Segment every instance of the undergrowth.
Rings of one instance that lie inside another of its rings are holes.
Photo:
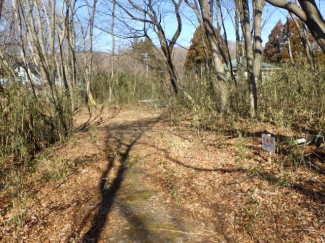
[[[325,67],[319,65],[316,70],[311,70],[309,67],[298,64],[294,67],[286,65],[280,70],[269,74],[257,83],[258,97],[258,111],[256,116],[252,118],[249,113],[249,100],[246,81],[239,79],[237,88],[230,79],[228,86],[230,92],[229,99],[229,112],[225,115],[221,115],[218,111],[220,108],[220,101],[211,94],[208,80],[203,77],[201,81],[197,83],[193,82],[191,75],[185,78],[184,84],[190,91],[196,102],[196,106],[191,106],[183,99],[178,97],[173,99],[168,108],[169,119],[173,122],[182,125],[189,126],[198,130],[208,131],[213,131],[222,135],[235,137],[239,138],[236,143],[238,153],[240,159],[248,157],[247,145],[252,144],[248,138],[259,138],[261,132],[269,132],[268,129],[275,131],[273,135],[276,136],[278,145],[290,147],[284,151],[279,151],[283,166],[290,166],[295,167],[309,161],[305,158],[308,154],[304,146],[295,146],[295,138],[315,135],[318,131],[324,134],[325,130]]]

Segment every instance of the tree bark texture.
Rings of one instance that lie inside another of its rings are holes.
[[[241,12],[240,17],[241,15],[241,19],[243,34],[245,41],[246,58],[247,66],[247,73],[248,71],[250,77],[249,78],[248,82],[249,90],[250,112],[252,117],[254,117],[256,113],[257,107],[257,95],[256,82],[254,68],[254,54],[252,40],[252,36],[251,31],[250,24],[249,5],[248,0],[239,0],[240,8]]]
[[[254,25],[254,60],[253,69],[255,81],[255,85],[256,85],[260,77],[261,73],[261,69],[262,49],[262,44],[261,29],[261,25],[262,13],[263,5],[261,0],[255,0],[253,1],[254,11],[254,19],[253,17]],[[254,102],[255,109],[257,109],[257,98]],[[256,89],[255,92],[257,92]]]
[[[209,13],[209,8],[208,1],[206,0],[199,0],[203,22],[204,24],[206,35],[208,39],[210,46],[213,65],[215,72],[216,72],[218,84],[220,89],[221,97],[221,111],[225,114],[228,110],[229,105],[228,102],[228,88],[226,82],[225,71],[223,65],[221,54],[218,45],[218,40],[216,34],[214,30],[212,19]]]

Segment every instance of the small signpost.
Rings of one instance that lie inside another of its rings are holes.
[[[275,152],[275,137],[273,137],[269,134],[262,134],[262,149],[269,152],[274,154]]]

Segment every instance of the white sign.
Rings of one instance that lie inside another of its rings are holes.
[[[270,135],[262,134],[262,146],[263,150],[265,150],[269,152],[274,153],[275,151],[275,138]]]

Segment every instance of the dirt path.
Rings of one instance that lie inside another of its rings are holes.
[[[31,202],[28,213],[29,217],[25,228],[3,237],[4,241],[49,242],[204,242],[205,238],[215,234],[215,232],[201,232],[188,220],[178,206],[168,199],[159,184],[161,182],[150,175],[148,168],[157,166],[150,161],[150,156],[158,152],[152,145],[154,135],[164,130],[160,122],[162,114],[153,111],[145,112],[138,110],[121,110],[113,109],[102,114],[94,114],[90,119],[86,111],[78,117],[77,125],[88,131],[78,133],[69,145],[62,148],[56,148],[51,151],[49,156],[40,162],[38,174],[48,175],[48,184],[39,181],[36,196],[38,203]],[[58,171],[62,162],[67,163],[68,171],[62,178],[56,178],[53,171],[53,165]],[[50,161],[55,162],[49,166]]]
[[[235,137],[220,135],[215,132],[204,132],[193,129],[185,124],[175,126],[166,120],[162,111],[132,107],[132,109],[122,109],[106,108],[101,112],[95,110],[90,118],[85,110],[76,119],[77,127],[85,129],[63,146],[56,146],[45,151],[38,156],[36,172],[28,178],[29,193],[24,202],[25,222],[19,227],[3,227],[0,232],[0,241],[8,242],[170,242],[324,242],[325,221],[323,213],[325,202],[324,185],[325,177],[323,173],[304,166],[288,169],[269,160],[267,154],[262,152],[259,144],[253,138]],[[14,210],[3,219],[8,222],[18,212]]]
[[[145,156],[144,151],[141,145],[147,143],[146,134],[152,130],[159,129],[158,122],[160,118],[143,113],[142,115],[137,114],[132,120],[132,115],[127,112],[122,112],[114,121],[114,123],[100,128],[98,132],[102,134],[106,132],[106,141],[108,160],[107,167],[102,174],[98,175],[99,184],[97,192],[101,195],[101,200],[93,217],[87,217],[82,220],[87,224],[90,220],[91,224],[85,233],[80,232],[74,232],[74,235],[86,242],[96,242],[100,239],[107,240],[111,242],[182,242],[189,238],[184,224],[181,220],[178,213],[172,212],[170,206],[164,204],[164,200],[158,191],[153,187],[146,169],[146,165],[141,157]]]

